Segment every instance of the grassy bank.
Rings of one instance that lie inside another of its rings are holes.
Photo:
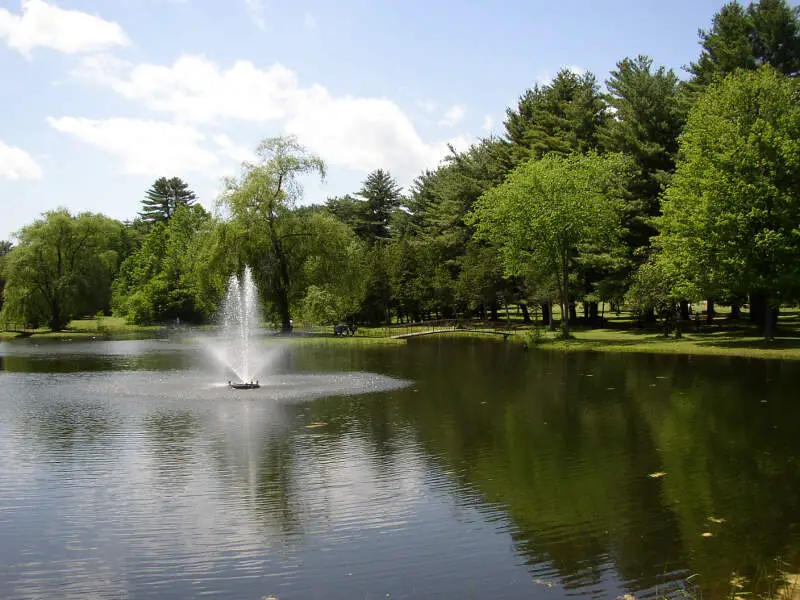
[[[31,337],[39,339],[83,339],[139,337],[155,337],[158,332],[164,329],[160,326],[143,326],[128,324],[123,318],[115,317],[103,317],[91,319],[80,319],[71,321],[63,331],[52,331],[46,328],[36,329],[22,333],[5,331],[0,333],[0,339],[11,339],[23,337]]]
[[[625,314],[610,319],[610,327],[602,329],[574,329],[572,339],[566,341],[559,339],[556,333],[539,328],[539,338],[534,342],[531,326],[523,326],[519,321],[511,322],[513,334],[508,336],[508,342],[527,346],[531,350],[571,352],[576,351],[726,356],[734,356],[750,358],[800,360],[800,311],[788,311],[782,314],[778,338],[766,342],[751,329],[741,325],[734,327],[716,326],[697,332],[686,332],[681,338],[666,337],[661,333],[637,329]],[[335,346],[405,344],[406,340],[392,338],[396,335],[431,331],[435,328],[430,324],[359,328],[355,336],[335,337],[330,327],[315,327],[303,330],[298,329],[295,335],[270,337],[267,343],[281,341],[295,344]],[[64,331],[54,332],[44,329],[34,331],[31,337],[47,339],[69,339],[144,338],[161,336],[167,331],[164,327],[132,325],[117,317],[102,317],[98,319],[73,320]],[[461,339],[471,338],[503,343],[504,338],[498,335],[476,331],[447,331],[439,326],[434,335],[420,337],[429,340],[451,337]],[[0,339],[12,339],[20,335],[12,332],[0,332]],[[490,331],[510,331],[507,329],[495,329]]]
[[[528,346],[542,350],[559,351],[630,352],[639,353],[694,355],[730,356],[766,359],[781,359],[800,360],[800,337],[780,337],[768,342],[759,337],[748,332],[723,330],[706,333],[686,333],[680,338],[666,337],[662,334],[610,329],[574,331],[574,338],[566,341],[554,339],[550,335],[542,343]],[[527,336],[519,334],[514,337],[515,341],[524,342]]]

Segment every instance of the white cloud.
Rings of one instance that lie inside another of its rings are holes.
[[[272,121],[286,116],[286,107],[298,85],[295,74],[278,63],[266,70],[260,70],[248,61],[238,61],[227,70],[221,70],[216,63],[201,56],[191,55],[182,56],[171,66],[144,64],[133,66],[106,54],[84,58],[76,74],[107,86],[129,99],[143,102],[149,109],[172,114],[176,119],[201,123],[214,121],[221,118],[258,122]]]
[[[114,46],[127,45],[129,40],[122,27],[118,24],[84,12],[63,9],[42,0],[22,0],[21,14],[15,14],[4,8],[0,8],[0,40],[4,40],[8,46],[26,56],[30,56],[31,51],[38,47],[50,48],[66,54],[74,54],[100,51]]]
[[[31,156],[25,151],[17,147],[9,146],[0,140],[0,178],[15,180],[24,179],[40,179],[42,176],[42,169]]]
[[[309,30],[316,29],[317,23],[315,18],[313,14],[307,11],[304,16],[304,27]]]
[[[177,122],[196,125],[235,121],[283,124],[285,132],[298,135],[302,143],[323,156],[330,165],[365,171],[380,167],[389,169],[399,177],[414,176],[423,168],[434,166],[446,151],[446,140],[430,143],[423,140],[410,119],[397,104],[387,99],[335,96],[321,85],[301,86],[295,73],[277,63],[262,70],[248,61],[238,61],[226,69],[202,56],[184,55],[169,66],[149,64],[132,65],[107,56],[95,56],[84,59],[76,73],[80,77],[110,88],[125,97],[142,103],[153,110],[171,115]],[[455,105],[444,116],[453,125],[464,116],[464,108]]]
[[[493,127],[494,123],[494,118],[493,120],[492,116],[488,114],[484,116],[482,127],[485,131],[491,131]]]
[[[219,146],[221,152],[226,156],[232,159],[238,163],[247,162],[255,162],[257,159],[256,153],[251,149],[245,146],[234,143],[227,134],[217,134],[212,136],[212,140]]]
[[[438,107],[437,103],[431,100],[424,100],[417,103],[420,108],[426,112],[431,113],[435,112]]]
[[[58,131],[68,134],[83,142],[105,151],[122,160],[124,172],[130,174],[156,175],[165,173],[206,172],[218,169],[219,159],[217,155],[203,146],[206,137],[194,127],[160,121],[122,118],[96,119],[70,117],[48,118],[47,122]]]
[[[460,122],[465,117],[465,109],[459,105],[453,105],[446,111],[438,123],[439,125],[448,126],[452,126]]]
[[[246,5],[253,21],[260,29],[266,29],[266,23],[264,17],[264,9],[262,0],[245,0]]]

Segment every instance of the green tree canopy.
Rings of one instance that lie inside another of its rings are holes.
[[[569,302],[569,279],[573,261],[585,245],[614,244],[621,232],[621,198],[630,164],[620,155],[608,155],[604,159],[593,153],[586,155],[576,154],[564,157],[550,154],[542,159],[524,163],[511,172],[503,184],[489,190],[482,195],[469,219],[476,226],[478,238],[495,242],[499,247],[506,276],[521,275],[532,263],[538,263],[548,270],[557,283],[561,302],[562,315],[566,315]],[[562,326],[565,336],[569,332],[568,318],[562,318]]]
[[[782,75],[770,67],[763,67],[755,72],[739,72],[710,87],[691,110],[683,138],[676,174],[664,197],[663,214],[658,223],[661,233],[655,241],[666,273],[689,293],[693,290],[704,297],[721,294],[760,294],[773,306],[784,300],[797,298],[800,291],[800,90],[796,80]],[[773,334],[767,325],[764,336]],[[772,318],[763,320],[768,326]]]
[[[117,271],[122,241],[123,224],[102,215],[85,213],[73,217],[65,208],[46,213],[32,224],[25,227],[18,234],[19,244],[7,255],[6,274],[5,303],[3,307],[3,320],[38,326],[46,322],[55,331],[62,330],[74,316],[93,315],[99,311],[109,311],[112,280]]]
[[[639,55],[636,59],[626,58],[617,63],[617,69],[612,71],[606,85],[609,91],[607,102],[613,113],[601,129],[600,134],[603,148],[608,151],[625,153],[634,159],[639,172],[631,183],[631,201],[636,205],[631,209],[639,219],[656,216],[659,212],[659,197],[670,173],[674,171],[679,137],[685,122],[685,115],[680,105],[678,79],[674,72],[663,67],[653,69],[651,58]]]
[[[113,304],[115,312],[138,324],[145,324],[179,318],[186,322],[201,322],[213,313],[215,298],[206,293],[196,272],[202,268],[199,264],[199,238],[211,225],[211,216],[199,205],[189,206],[183,205],[178,207],[168,223],[158,222],[151,230],[136,253],[127,258],[121,265],[119,274],[114,284]]]
[[[152,225],[158,222],[168,222],[180,206],[192,206],[196,200],[196,195],[183,180],[177,177],[168,178],[162,177],[157,179],[147,191],[142,201],[143,209],[139,214],[144,223]]]
[[[258,163],[244,163],[240,176],[226,180],[226,188],[218,201],[230,215],[228,238],[235,246],[224,250],[233,251],[239,258],[241,268],[247,263],[253,268],[263,294],[274,307],[284,333],[292,330],[291,308],[292,299],[300,293],[298,276],[302,270],[302,261],[295,251],[301,247],[297,239],[311,234],[292,210],[302,195],[301,176],[317,174],[324,179],[325,165],[321,158],[308,152],[294,137],[266,138],[257,149]]]
[[[373,243],[378,240],[390,238],[389,226],[393,212],[401,205],[402,195],[402,189],[388,171],[379,169],[369,173],[358,193],[359,197],[365,201],[365,218],[369,241]]]
[[[699,30],[702,51],[698,60],[690,65],[688,69],[693,76],[692,83],[694,89],[701,89],[713,82],[716,77],[728,75],[739,69],[753,70],[763,65],[770,65],[783,74],[793,76],[800,72],[800,22],[798,8],[793,7],[784,0],[759,0],[746,8],[737,2],[729,2],[714,16],[710,30]]]
[[[507,109],[507,117],[504,123],[507,141],[504,145],[507,166],[516,166],[519,162],[532,158],[540,158],[550,152],[566,155],[575,152],[583,153],[598,147],[598,129],[606,119],[605,106],[594,75],[590,73],[578,74],[568,69],[562,69],[551,83],[543,86],[537,85],[525,92],[519,100],[517,107]]]

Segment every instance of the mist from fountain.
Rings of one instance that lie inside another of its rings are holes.
[[[257,338],[261,332],[259,298],[250,267],[246,266],[240,279],[234,274],[229,278],[226,295],[220,309],[220,330],[213,340],[206,346],[216,360],[221,363],[242,383],[254,381],[274,356],[276,352],[268,352],[264,344],[259,344]]]

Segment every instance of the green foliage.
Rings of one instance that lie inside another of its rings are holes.
[[[506,275],[521,275],[534,261],[544,266],[558,284],[563,315],[569,303],[569,279],[572,261],[587,244],[614,245],[621,235],[621,196],[630,164],[620,155],[610,155],[604,158],[590,154],[564,157],[550,155],[540,160],[523,163],[511,173],[503,184],[486,192],[479,201],[469,221],[476,225],[478,237],[498,244]],[[568,331],[568,319],[562,319],[563,330]]]
[[[302,196],[301,175],[317,174],[324,179],[325,165],[321,158],[308,152],[294,137],[265,138],[257,149],[258,163],[244,163],[240,176],[226,180],[226,188],[219,200],[220,205],[231,215],[225,236],[232,247],[220,247],[221,251],[234,255],[241,269],[246,263],[253,268],[256,279],[267,302],[269,311],[276,316],[284,332],[292,331],[291,304],[301,298],[303,290],[298,287],[298,274],[303,272],[302,257],[295,251],[297,239],[311,234],[304,226],[303,219],[291,210]]]
[[[142,201],[143,209],[140,214],[141,222],[148,226],[161,222],[168,222],[181,206],[188,207],[193,205],[196,200],[196,195],[183,180],[177,177],[168,178],[162,177],[155,181],[145,194],[145,198]]]
[[[639,171],[631,181],[629,205],[632,220],[642,220],[659,214],[658,198],[670,173],[674,171],[679,136],[685,121],[685,115],[679,100],[678,79],[674,72],[663,67],[653,70],[650,57],[640,56],[635,59],[626,58],[619,62],[606,83],[610,93],[607,97],[608,104],[613,110],[612,117],[605,122],[599,134],[604,149],[611,152],[619,152],[632,156]],[[647,244],[645,239],[640,241],[639,245]]]
[[[5,269],[6,257],[10,252],[13,246],[12,242],[5,240],[0,240],[0,310],[2,310],[4,299],[4,290],[6,281],[5,274]]]
[[[537,85],[523,93],[516,109],[508,109],[505,124],[507,142],[504,144],[506,165],[514,166],[528,159],[538,159],[551,152],[565,155],[575,152],[583,153],[598,147],[598,131],[607,118],[603,101],[593,74],[587,73],[579,75],[567,69],[562,69],[550,84],[542,86]]]
[[[763,65],[770,65],[785,75],[795,76],[800,70],[800,20],[798,16],[798,8],[794,8],[784,0],[761,0],[745,8],[737,2],[729,2],[714,16],[711,29],[707,31],[701,30],[700,37],[703,50],[697,62],[690,64],[689,71],[693,74],[692,89],[701,90],[716,79],[732,73],[739,69],[753,70]]]
[[[105,216],[89,213],[72,216],[65,208],[45,213],[42,218],[23,228],[18,234],[19,242],[5,258],[6,286],[4,292],[5,302],[0,320],[35,326],[47,323],[54,331],[62,330],[73,317],[109,310],[111,282],[117,271],[122,239],[122,224]]]
[[[186,322],[201,322],[209,317],[214,307],[213,298],[202,292],[197,272],[199,237],[211,224],[211,216],[200,206],[179,206],[167,224],[159,221],[145,238],[140,249],[122,263],[119,275],[114,284],[114,308],[116,313],[125,317],[130,323],[141,324],[179,319]]]
[[[712,85],[691,111],[681,145],[681,153],[675,177],[665,196],[663,217],[659,219],[660,235],[655,242],[660,250],[658,258],[668,276],[676,281],[676,286],[707,296],[761,294],[773,304],[798,297],[800,293],[800,202],[800,90],[795,80],[784,76],[767,66],[755,72],[740,72]]]
[[[365,203],[364,218],[364,223],[367,235],[366,239],[372,243],[378,240],[390,238],[389,226],[393,212],[401,205],[402,190],[395,180],[387,171],[379,169],[370,173],[364,181],[362,187],[358,193]]]
[[[348,227],[327,214],[312,214],[305,222],[305,227],[312,235],[296,240],[303,246],[296,249],[296,253],[302,261],[301,279],[298,288],[307,290],[301,302],[301,316],[304,321],[314,324],[326,324],[353,319],[358,312],[366,294],[367,282],[364,277],[367,263],[365,246]]]

